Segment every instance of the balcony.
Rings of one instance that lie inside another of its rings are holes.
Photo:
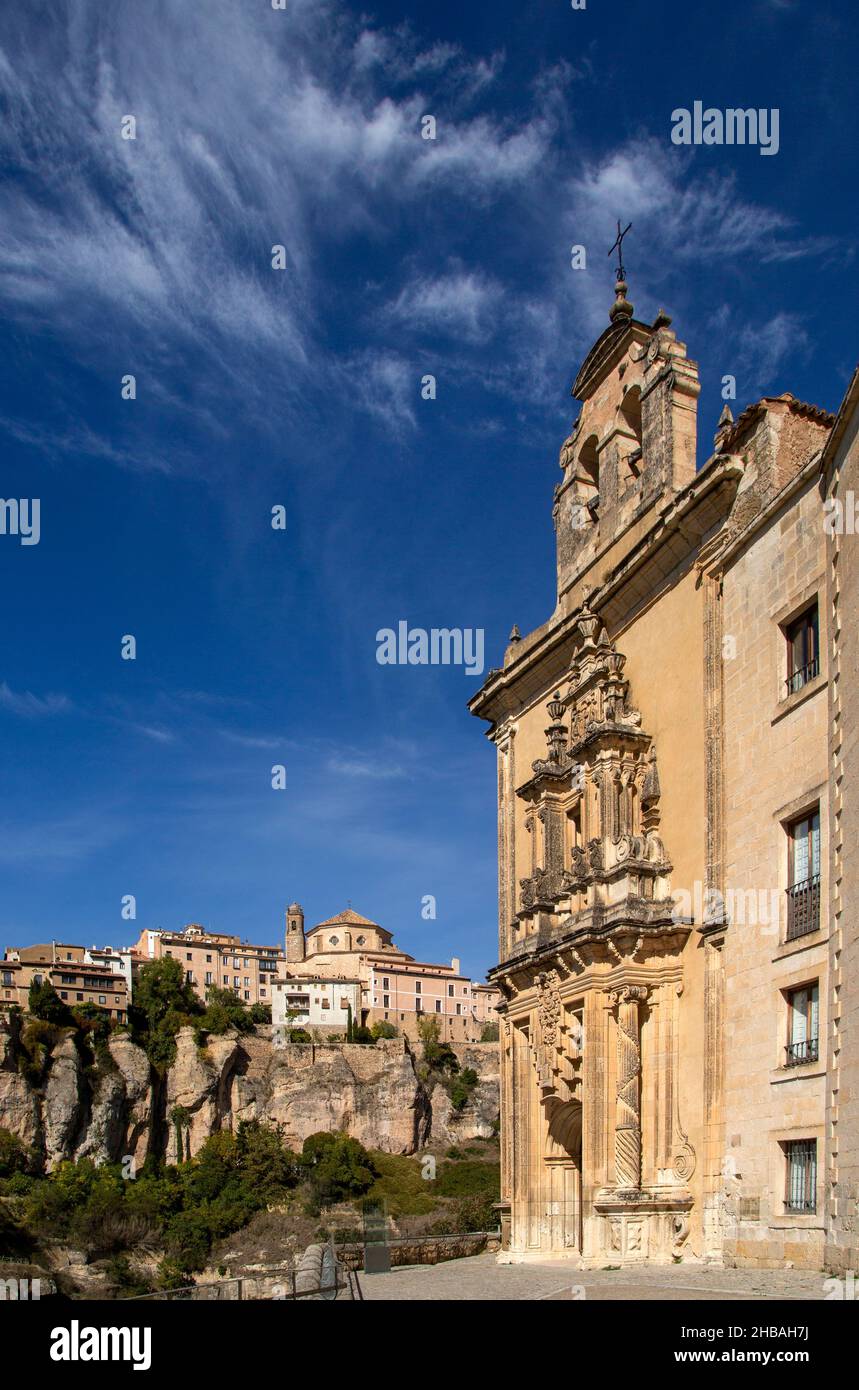
[[[815,657],[811,662],[794,670],[786,680],[786,695],[791,696],[808,684],[819,675],[820,669],[819,659]]]
[[[793,885],[787,889],[787,940],[790,941],[817,930],[820,925],[820,876],[816,875],[811,878]]]
[[[786,1046],[786,1056],[785,1067],[792,1067],[806,1063],[819,1061],[819,1039],[815,1037],[804,1041],[791,1043]]]

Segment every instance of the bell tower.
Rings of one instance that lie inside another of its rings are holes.
[[[563,480],[555,489],[553,516],[557,535],[558,595],[562,597],[587,576],[588,589],[598,587],[621,560],[624,547],[637,542],[642,524],[694,479],[696,468],[696,421],[699,386],[697,364],[686,357],[686,349],[670,328],[671,318],[660,309],[651,325],[635,318],[622,265],[618,267],[614,302],[609,313],[610,322],[585,359],[571,391],[582,410],[559,454]]]
[[[304,915],[302,907],[298,903],[293,903],[287,908],[286,917],[286,931],[285,948],[287,964],[305,961]]]

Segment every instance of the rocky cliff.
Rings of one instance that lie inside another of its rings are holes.
[[[113,1035],[93,1060],[70,1032],[60,1033],[36,1074],[21,1044],[19,1020],[0,1021],[0,1124],[41,1154],[48,1172],[63,1160],[88,1156],[96,1162],[117,1162],[131,1156],[140,1164],[149,1152],[170,1159],[193,1156],[211,1134],[250,1119],[280,1123],[288,1146],[296,1148],[313,1132],[344,1130],[369,1148],[408,1155],[428,1145],[439,1148],[490,1136],[498,1113],[498,1065],[496,1044],[459,1045],[454,1048],[462,1067],[471,1067],[480,1078],[463,1109],[455,1111],[444,1087],[432,1078],[424,1079],[420,1050],[399,1039],[368,1046],[341,1044],[291,1044],[275,1047],[268,1029],[253,1035],[225,1034],[198,1048],[191,1028],[179,1032],[176,1060],[163,1079],[154,1073],[143,1050],[124,1034]]]

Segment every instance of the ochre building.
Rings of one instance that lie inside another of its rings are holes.
[[[856,961],[856,915],[849,912],[857,824],[846,770],[856,739],[844,713],[857,705],[856,636],[845,631],[858,594],[854,537],[827,535],[825,501],[856,477],[855,381],[838,417],[785,393],[720,417],[710,458],[697,470],[698,369],[661,311],[651,324],[637,320],[619,279],[609,325],[590,351],[572,388],[582,410],[562,448],[553,512],[557,541],[557,607],[547,623],[523,638],[514,627],[501,669],[492,670],[469,708],[488,722],[498,761],[499,963],[489,977],[502,991],[502,1221],[507,1261],[564,1256],[587,1267],[685,1259],[821,1268],[825,1259],[856,1267],[858,1020],[845,964]]]
[[[353,980],[361,982],[361,1015],[355,1014],[355,1022],[368,1026],[383,1021],[392,1024],[400,1034],[414,1040],[419,1038],[421,1022],[430,1016],[436,1020],[441,1041],[480,1041],[487,1026],[497,1021],[496,1006],[500,999],[497,987],[474,981],[461,973],[459,958],[448,964],[419,961],[395,945],[391,932],[349,908],[305,931],[303,909],[296,902],[288,907],[286,917],[286,972],[288,982],[317,977],[326,981]]]

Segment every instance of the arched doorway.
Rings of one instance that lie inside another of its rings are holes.
[[[579,1101],[560,1102],[556,1099],[547,1105],[547,1131],[544,1161],[546,1227],[551,1251],[582,1251],[582,1107]]]

